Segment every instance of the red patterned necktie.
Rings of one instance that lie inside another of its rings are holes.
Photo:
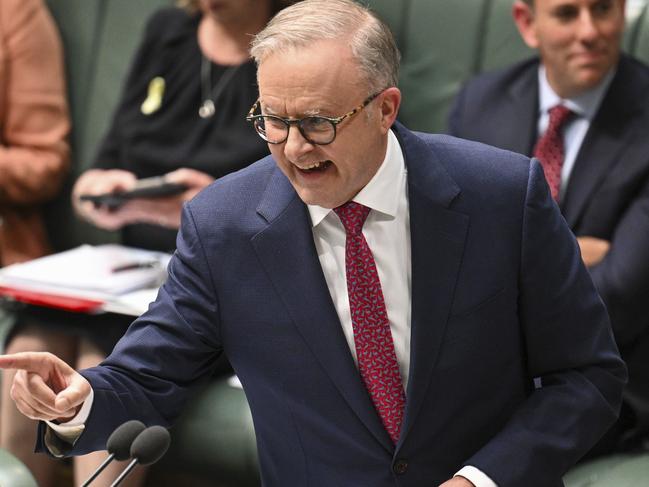
[[[405,405],[405,395],[401,379],[380,281],[373,255],[362,232],[362,227],[371,209],[355,202],[349,202],[334,209],[346,230],[345,260],[347,283],[354,339],[358,362],[359,371],[373,403],[392,441],[396,444],[399,438]]]
[[[552,196],[557,201],[561,182],[561,173],[564,160],[564,152],[563,129],[565,124],[573,114],[570,109],[562,105],[556,105],[549,110],[549,122],[547,130],[537,142],[533,154],[540,161],[543,168],[546,180],[550,188]]]

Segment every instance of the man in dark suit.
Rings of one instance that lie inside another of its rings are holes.
[[[542,160],[541,141],[549,131],[548,112],[557,103],[573,111],[560,132],[564,155],[563,165],[556,174],[558,204],[567,222],[577,237],[584,261],[609,312],[616,340],[629,369],[629,379],[620,420],[593,453],[633,449],[643,442],[649,431],[649,271],[649,88],[649,67],[620,53],[620,40],[624,25],[624,0],[531,0],[514,2],[513,13],[517,27],[528,46],[539,49],[540,59],[527,60],[501,71],[480,76],[468,83],[458,96],[449,119],[450,134],[530,155],[535,154]],[[545,171],[552,177],[553,168]]]
[[[306,0],[282,11],[254,41],[252,53],[257,61],[260,99],[248,115],[260,135],[269,142],[272,156],[213,184],[185,207],[176,253],[169,267],[169,279],[148,312],[137,320],[103,365],[77,373],[49,354],[28,354],[0,357],[0,366],[17,368],[13,397],[25,415],[49,421],[38,448],[75,454],[99,448],[116,425],[133,418],[165,425],[174,421],[195,384],[209,377],[215,359],[225,351],[244,387],[255,423],[262,479],[265,486],[440,486],[560,486],[562,476],[616,419],[625,375],[602,304],[581,261],[575,239],[551,200],[539,165],[524,156],[444,136],[417,135],[394,123],[402,96],[397,88],[398,54],[389,30],[359,4],[348,0]],[[53,423],[73,416],[73,423]]]

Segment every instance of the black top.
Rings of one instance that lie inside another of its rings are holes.
[[[94,167],[105,169],[117,168],[131,171],[139,178],[160,175],[182,167],[189,167],[206,173],[216,178],[244,167],[268,154],[268,147],[244,118],[258,96],[255,65],[251,60],[238,67],[214,102],[217,111],[212,117],[204,119],[197,114],[202,101],[201,74],[202,55],[197,40],[197,30],[201,17],[177,8],[166,8],[156,12],[148,21],[143,39],[132,62],[112,124],[99,149]],[[123,231],[123,244],[168,251],[174,250],[176,231],[155,226],[138,224],[125,227]],[[147,98],[151,81],[156,77],[163,77],[165,85],[159,108],[147,115],[142,112],[142,104]],[[214,88],[228,67],[211,64],[211,81]]]

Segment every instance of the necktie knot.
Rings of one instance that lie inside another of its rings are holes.
[[[370,211],[370,208],[361,204],[351,201],[333,209],[340,219],[345,229],[347,234],[354,235],[360,234],[365,221]]]
[[[563,105],[556,105],[549,110],[549,122],[548,131],[560,131],[566,123],[574,113],[567,107]]]

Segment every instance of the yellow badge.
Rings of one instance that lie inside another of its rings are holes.
[[[155,77],[149,82],[147,97],[141,105],[141,112],[145,115],[149,115],[159,110],[161,106],[165,88],[165,80],[161,77]]]

